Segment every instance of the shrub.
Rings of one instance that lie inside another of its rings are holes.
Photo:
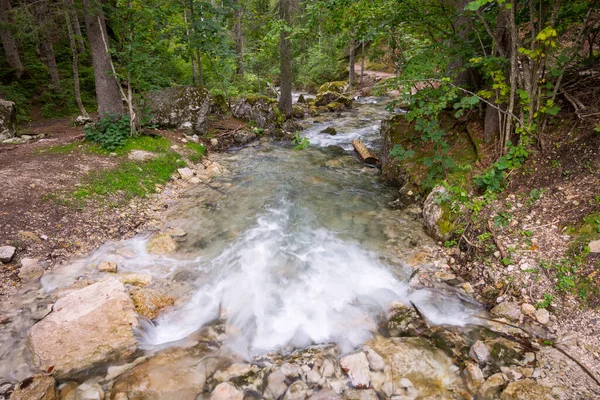
[[[98,120],[95,124],[87,125],[84,129],[86,135],[86,139],[98,144],[103,148],[111,151],[123,146],[130,135],[130,119],[128,115],[116,116],[106,115]]]

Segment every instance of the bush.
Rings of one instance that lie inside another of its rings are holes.
[[[130,135],[130,119],[128,115],[116,116],[106,115],[98,120],[95,124],[87,125],[84,129],[86,136],[86,140],[88,140],[98,144],[103,148],[111,151],[123,146]]]

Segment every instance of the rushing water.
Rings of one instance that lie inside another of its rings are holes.
[[[463,325],[469,321],[471,310],[457,299],[426,290],[411,290],[407,282],[411,272],[406,263],[412,255],[435,244],[423,233],[418,213],[389,208],[388,204],[394,200],[395,191],[380,182],[377,169],[364,166],[351,152],[351,139],[360,138],[370,147],[379,148],[379,121],[389,114],[382,99],[370,98],[359,102],[354,110],[341,116],[330,115],[306,121],[302,134],[311,140],[311,148],[295,152],[289,143],[264,140],[215,157],[227,171],[207,185],[198,185],[185,192],[176,209],[168,218],[167,228],[180,228],[187,232],[186,240],[176,254],[170,257],[151,256],[145,252],[146,236],[140,236],[124,242],[107,244],[89,257],[45,276],[42,281],[45,290],[49,291],[72,284],[77,277],[103,278],[92,266],[103,260],[118,260],[121,271],[151,272],[158,287],[178,298],[176,306],[160,315],[156,321],[145,323],[140,334],[140,344],[145,350],[173,346],[216,319],[226,319],[226,346],[245,358],[276,350],[289,350],[314,344],[336,342],[347,352],[368,340],[376,329],[377,319],[394,300],[407,304],[411,300],[435,323]],[[21,322],[1,349],[0,359],[10,362],[0,369],[0,374],[22,377],[16,371],[27,372],[23,347],[24,332],[35,320],[22,316]],[[49,301],[46,295],[36,292],[42,310]],[[320,132],[329,125],[339,132],[334,137]]]

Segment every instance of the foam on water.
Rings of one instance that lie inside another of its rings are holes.
[[[270,210],[258,218],[256,226],[242,235],[220,255],[207,264],[198,266],[213,276],[212,282],[199,286],[189,302],[177,309],[160,317],[155,325],[147,324],[142,334],[142,345],[148,348],[181,340],[222,315],[227,319],[228,346],[237,353],[247,357],[284,348],[300,348],[316,343],[337,342],[345,351],[354,348],[370,338],[376,327],[376,318],[389,307],[391,300],[398,300],[405,303],[412,301],[420,305],[435,323],[463,324],[467,322],[468,316],[457,301],[445,301],[443,310],[431,304],[429,291],[410,291],[407,283],[378,261],[377,255],[363,249],[356,243],[342,240],[326,229],[312,227],[303,211],[295,209],[286,201],[280,206]]]

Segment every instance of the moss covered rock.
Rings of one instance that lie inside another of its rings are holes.
[[[241,99],[232,105],[232,115],[237,118],[247,121],[253,121],[259,128],[270,129],[280,128],[285,120],[285,118],[279,109],[278,106],[277,100],[262,96],[249,96]]]
[[[348,88],[348,82],[344,81],[334,81],[332,82],[328,82],[320,86],[318,93],[331,92],[338,94],[342,94],[346,92]]]
[[[446,190],[443,186],[436,186],[427,197],[423,206],[423,215],[424,223],[427,233],[436,240],[445,241],[449,239],[454,230],[457,217],[456,213],[452,212],[445,198],[448,194]]]
[[[146,99],[152,118],[150,122],[162,127],[189,130],[196,134],[201,135],[205,134],[208,129],[208,117],[211,103],[209,93],[205,88],[198,86],[180,86],[162,89],[148,93]]]
[[[16,106],[14,102],[6,101],[0,99],[0,141],[4,140],[9,139],[15,136],[17,131],[17,117]]]

